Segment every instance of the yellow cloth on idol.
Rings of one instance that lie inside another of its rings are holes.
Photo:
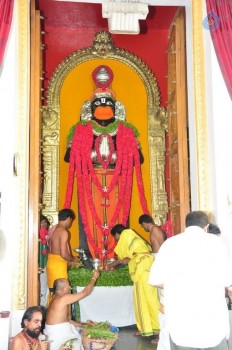
[[[114,251],[120,260],[126,258],[130,258],[128,265],[131,278],[134,283],[134,289],[133,293],[136,322],[139,331],[145,336],[150,336],[155,332],[159,331],[159,323],[158,319],[159,307],[158,290],[153,286],[149,285],[149,274],[151,266],[154,261],[154,258],[151,252],[150,246],[139,236],[131,229],[126,229],[121,233],[120,238]]]
[[[67,269],[68,262],[65,260],[59,255],[57,255],[49,253],[48,255],[47,266],[46,265],[47,273],[48,287],[51,288],[53,288],[53,284],[56,279],[61,278],[68,278]]]

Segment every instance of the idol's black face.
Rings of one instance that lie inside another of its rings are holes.
[[[115,121],[115,116],[114,118],[115,112],[115,101],[109,97],[99,97],[101,98],[96,98],[91,104],[91,109],[93,117],[93,121],[94,120],[99,124],[103,126],[106,126],[111,123]]]
[[[115,102],[112,98],[108,97],[102,97],[98,98],[95,98],[97,99],[93,100],[91,104],[92,112],[94,114],[96,108],[100,106],[105,106],[103,107],[109,106],[111,107],[114,113],[115,113]]]

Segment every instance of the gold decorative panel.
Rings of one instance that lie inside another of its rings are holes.
[[[208,130],[206,108],[206,91],[205,70],[204,39],[203,33],[205,29],[202,24],[204,3],[202,0],[196,0],[192,2],[193,26],[193,51],[194,73],[194,96],[195,118],[196,137],[197,141],[196,145],[197,167],[197,186],[198,202],[196,205],[198,209],[210,212],[212,205],[212,200],[210,186],[208,144]]]
[[[28,175],[28,141],[29,119],[28,107],[29,103],[28,90],[29,92],[29,71],[28,73],[29,62],[28,53],[30,49],[28,37],[29,37],[29,3],[23,0],[19,0],[15,5],[13,20],[15,22],[17,34],[18,56],[17,67],[17,119],[15,145],[17,152],[15,155],[16,159],[16,169],[14,174],[17,179],[18,192],[15,195],[15,203],[17,206],[17,213],[15,213],[14,218],[18,224],[18,231],[14,233],[17,237],[15,243],[18,239],[18,249],[17,254],[14,258],[15,265],[14,270],[14,279],[12,282],[12,291],[13,298],[12,303],[13,309],[19,310],[23,310],[26,308],[27,298],[27,275],[25,274],[27,263],[27,240],[28,222],[26,218],[28,217]]]

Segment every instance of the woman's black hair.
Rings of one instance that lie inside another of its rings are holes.
[[[50,227],[50,223],[46,216],[45,217],[42,213],[40,216],[40,224],[41,222],[41,221],[45,220],[48,226],[48,229]]]

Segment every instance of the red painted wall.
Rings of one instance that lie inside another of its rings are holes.
[[[113,36],[115,45],[119,47],[127,50],[140,57],[148,66],[152,71],[157,80],[158,85],[160,89],[161,96],[161,105],[166,106],[167,96],[167,57],[166,53],[168,42],[168,30],[150,30],[144,35],[121,35]]]
[[[47,0],[40,0],[37,5],[44,17],[42,25],[46,33],[43,37],[43,41],[47,47],[44,51],[44,69],[46,72],[45,78],[49,79],[59,63],[69,55],[75,51],[92,45],[93,40],[96,32],[100,30],[108,30],[108,24],[107,19],[102,19],[100,4],[77,3],[69,3]],[[141,33],[138,35],[112,35],[115,46],[125,49],[140,57],[147,64],[154,74],[157,80],[161,95],[161,105],[166,107],[167,95],[167,60],[166,53],[168,41],[168,29],[177,10],[177,7],[151,7],[146,21],[140,21]]]

